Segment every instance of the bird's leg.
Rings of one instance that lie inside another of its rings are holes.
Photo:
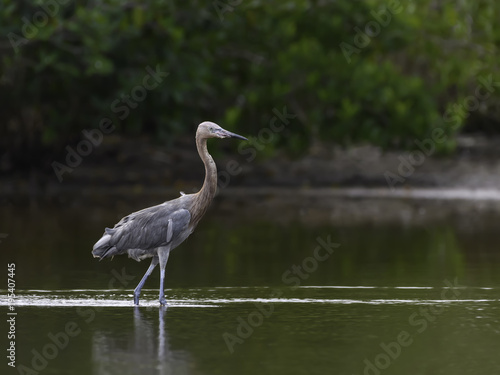
[[[169,255],[170,250],[170,246],[166,247],[163,247],[158,249],[158,254],[160,266],[160,285],[159,300],[161,305],[166,305],[166,301],[164,293],[164,286],[165,270]]]
[[[155,255],[153,258],[151,263],[148,269],[134,291],[134,304],[137,305],[139,304],[139,297],[142,289],[148,277],[149,277],[159,261],[158,256]]]

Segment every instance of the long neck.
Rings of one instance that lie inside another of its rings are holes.
[[[217,189],[217,172],[216,165],[207,148],[207,139],[196,137],[196,143],[198,152],[205,166],[205,177],[203,185],[200,191],[195,194],[195,203],[192,212],[192,217],[191,222],[196,225],[208,208],[216,193]]]

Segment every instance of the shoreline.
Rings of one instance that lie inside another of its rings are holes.
[[[281,189],[308,190],[323,194],[330,189],[338,195],[368,197],[398,197],[428,199],[443,198],[498,200],[500,195],[496,190],[500,188],[500,137],[462,136],[457,139],[457,151],[452,155],[439,157],[431,155],[417,165],[410,165],[411,151],[383,151],[372,145],[362,145],[345,148],[334,145],[317,145],[311,148],[310,153],[295,160],[278,153],[268,159],[248,161],[233,148],[225,149],[214,149],[219,178],[219,190],[248,189],[247,195],[265,189]],[[102,145],[60,182],[50,168],[43,171],[14,172],[3,176],[0,186],[0,197],[19,195],[38,197],[73,193],[78,196],[82,192],[108,194],[170,193],[175,196],[180,190],[189,193],[197,191],[203,183],[204,167],[196,152],[196,148],[185,138],[168,150],[145,139],[123,139],[115,137]],[[388,180],[387,176],[396,176],[396,180]]]

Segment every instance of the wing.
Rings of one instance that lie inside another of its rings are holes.
[[[138,249],[147,250],[167,245],[183,234],[187,230],[191,217],[189,211],[185,209],[178,209],[172,212],[171,208],[167,205],[160,205],[139,211],[125,217],[111,229],[106,227],[104,235],[94,246],[93,255],[99,257],[105,257],[119,254],[123,254],[130,249]]]

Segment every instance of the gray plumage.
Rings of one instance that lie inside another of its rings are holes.
[[[177,199],[135,212],[121,219],[112,229],[106,228],[103,236],[94,246],[93,255],[100,258],[109,257],[128,253],[128,256],[138,261],[154,256],[149,249],[165,246],[172,240],[168,237],[169,220],[172,220],[172,236],[174,240],[171,245],[172,249],[176,247],[188,237],[195,227],[188,229],[191,217],[189,208],[192,208],[192,202],[188,202],[188,199]],[[186,198],[194,198],[191,196],[186,196]]]
[[[246,138],[230,132],[211,122],[203,122],[198,127],[196,135],[196,143],[199,154],[205,166],[205,178],[203,186],[199,192],[194,194],[187,194],[181,193],[180,197],[130,214],[121,219],[113,228],[106,228],[104,233],[100,240],[94,245],[92,253],[94,257],[102,258],[125,254],[137,261],[153,257],[152,261],[146,273],[134,291],[134,303],[138,305],[140,292],[147,278],[152,272],[156,265],[160,263],[160,304],[165,304],[163,283],[166,265],[170,251],[182,243],[194,230],[196,226],[208,208],[215,195],[217,187],[217,172],[215,164],[207,149],[206,142],[208,138],[225,138],[232,137],[246,140]]]

